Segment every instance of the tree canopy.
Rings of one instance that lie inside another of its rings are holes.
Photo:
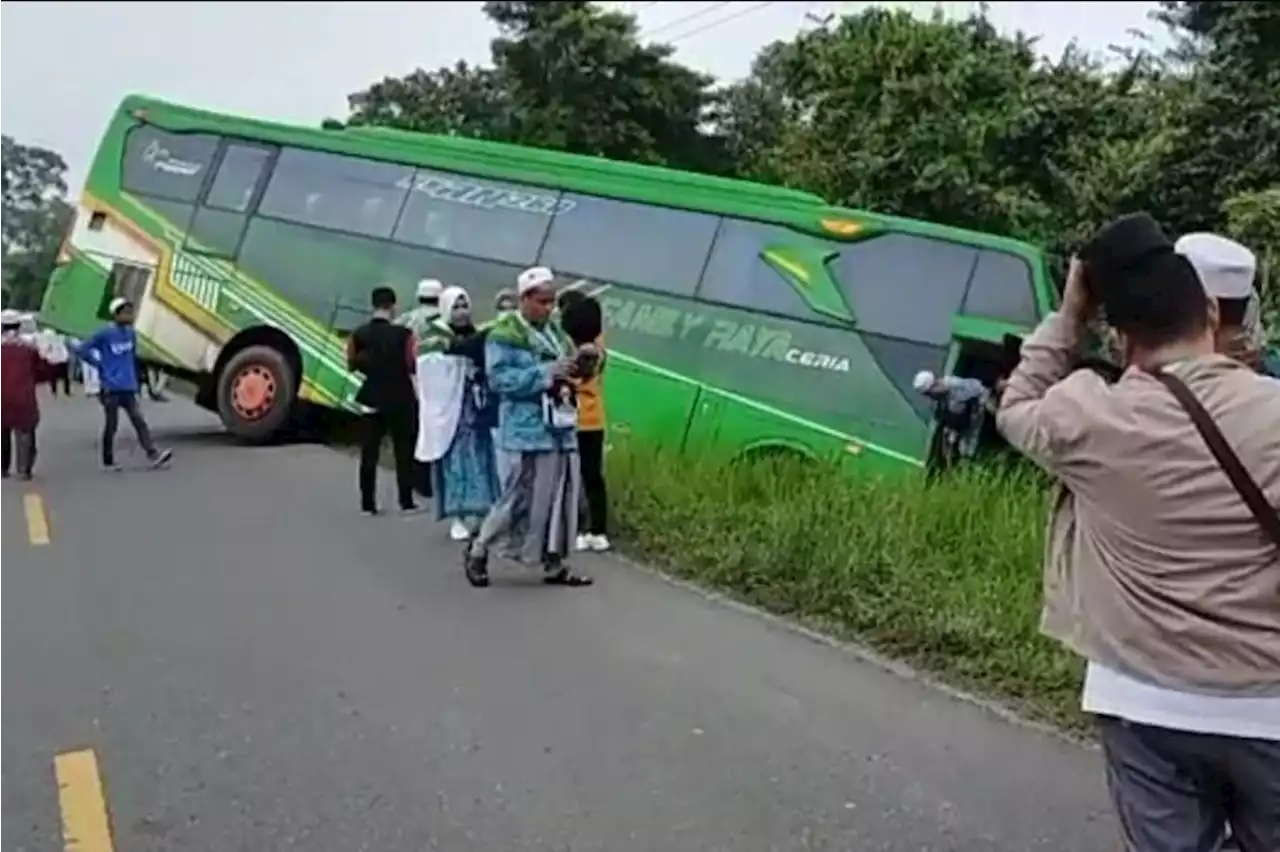
[[[21,144],[5,134],[2,138],[3,195],[2,224],[3,282],[6,305],[27,309],[38,308],[45,286],[54,268],[61,239],[71,212],[66,200],[65,163],[59,154],[43,148]]]
[[[874,7],[764,47],[746,78],[725,86],[674,61],[672,47],[643,39],[632,16],[577,0],[570,2],[488,2],[484,10],[499,28],[487,67],[459,65],[386,79],[352,96],[350,121],[459,134],[756,179],[814,191],[836,203],[1010,235],[1067,251],[1099,224],[1122,212],[1147,209],[1175,233],[1203,229],[1226,230],[1256,249],[1274,281],[1280,266],[1280,5],[1254,2],[1163,2],[1151,25],[1170,29],[1175,47],[1156,53],[1146,40],[1100,57],[1071,44],[1058,58],[1043,58],[1033,37],[997,32],[983,11],[960,21]]]

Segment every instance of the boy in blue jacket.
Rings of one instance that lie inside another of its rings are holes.
[[[116,297],[110,304],[109,309],[113,319],[112,324],[101,329],[77,347],[77,356],[98,368],[101,390],[99,397],[104,410],[104,422],[101,441],[101,458],[104,469],[119,470],[114,458],[114,443],[121,409],[125,412],[135,430],[139,442],[153,467],[164,465],[172,458],[172,450],[161,450],[156,447],[138,403],[139,380],[137,362],[137,342],[132,304],[127,299]]]

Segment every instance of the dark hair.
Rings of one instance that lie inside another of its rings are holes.
[[[1194,267],[1186,258],[1170,250],[1154,252],[1122,269],[1104,269],[1095,278],[1096,294],[1108,322],[1138,345],[1147,348],[1158,348],[1201,334],[1208,327],[1207,296]]]
[[[579,293],[577,297],[561,303],[561,326],[565,332],[576,345],[581,345],[595,340],[603,332],[603,316],[601,306],[595,298]]]
[[[393,308],[397,301],[395,292],[391,287],[381,286],[373,289],[371,295],[371,304],[374,309],[383,310],[387,310]]]
[[[587,295],[576,289],[568,289],[560,292],[557,299],[558,308],[562,311],[589,298]]]

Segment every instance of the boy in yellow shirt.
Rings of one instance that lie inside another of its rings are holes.
[[[577,402],[577,431],[580,472],[586,504],[586,520],[576,541],[577,550],[607,551],[611,545],[607,535],[607,492],[603,473],[606,419],[601,383],[607,357],[604,348],[600,307],[596,300],[576,289],[561,292],[558,300],[562,326],[578,347],[588,343],[599,351],[599,364],[589,378],[574,380]]]

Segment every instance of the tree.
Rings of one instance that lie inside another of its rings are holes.
[[[1226,202],[1234,196],[1280,184],[1280,80],[1280,5],[1252,2],[1164,2],[1161,19],[1175,27],[1182,38],[1174,58],[1188,61],[1187,78],[1190,94],[1185,103],[1175,141],[1160,162],[1164,188],[1154,201],[1179,230],[1209,229],[1221,223]]]
[[[1111,49],[1122,61],[1104,62],[1073,44],[1052,61],[1041,58],[1034,38],[997,33],[984,11],[958,21],[872,8],[767,47],[757,56],[747,79],[715,90],[710,79],[674,62],[671,46],[642,43],[633,17],[578,0],[519,2],[486,2],[485,12],[498,27],[490,67],[460,65],[387,79],[352,97],[350,121],[452,133],[747,178],[810,190],[831,202],[1014,236],[1066,253],[1106,220],[1124,212],[1147,209],[1175,233],[1204,229],[1232,232],[1256,250],[1277,278],[1280,160],[1280,4],[1249,2],[1163,2],[1155,19],[1174,29],[1174,50],[1157,55],[1141,32],[1136,46]]]
[[[9,301],[16,307],[30,309],[38,307],[45,287],[56,263],[59,247],[72,211],[65,199],[67,188],[65,180],[66,164],[59,154],[43,148],[24,145],[5,135],[3,139],[3,222],[2,227],[4,267],[3,282]]]
[[[492,44],[492,68],[479,68],[462,63],[435,71],[418,70],[402,78],[388,78],[350,97],[352,124],[384,124],[408,129],[475,136],[617,159],[720,172],[728,168],[717,140],[699,129],[710,100],[711,79],[671,61],[672,47],[640,44],[634,17],[575,0],[568,2],[488,2],[483,8],[500,32]]]
[[[923,21],[906,12],[875,8],[842,19],[836,27],[804,33],[788,44],[772,46],[750,81],[731,93],[747,112],[722,120],[743,135],[750,127],[758,136],[734,142],[737,149],[751,152],[755,172],[815,191],[834,202],[987,230],[1007,231],[1012,224],[1035,230],[1050,212],[1034,194],[1012,190],[1019,168],[1012,150],[1024,145],[1039,104],[1025,102],[1037,60],[1029,39],[1004,39],[980,16],[960,22]]]
[[[511,139],[511,104],[497,73],[491,69],[479,68],[460,61],[453,67],[430,72],[419,69],[402,78],[389,77],[365,90],[349,97],[351,113],[347,123],[351,125],[381,125],[416,131],[501,140]]]
[[[725,157],[739,176],[770,183],[785,183],[787,173],[777,155],[783,129],[800,118],[800,106],[787,89],[787,68],[799,46],[790,42],[776,42],[765,47],[754,61],[748,78],[715,92],[707,114],[708,121]]]

